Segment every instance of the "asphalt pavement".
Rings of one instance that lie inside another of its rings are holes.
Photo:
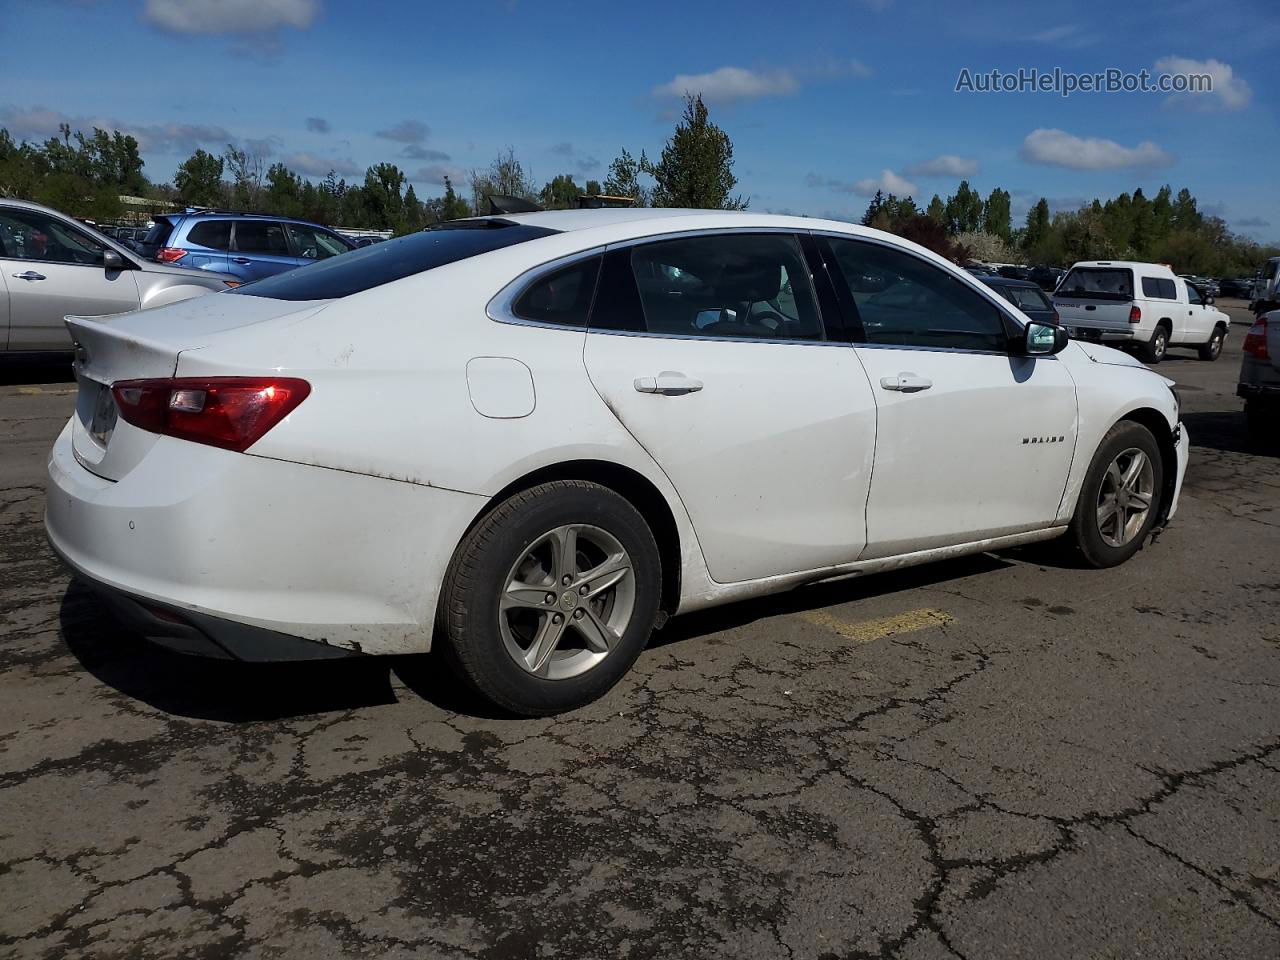
[[[599,703],[564,717],[531,721],[496,718],[460,692],[432,657],[256,666],[182,658],[127,635],[57,564],[42,535],[44,454],[74,405],[73,386],[59,368],[0,371],[0,957],[28,958],[653,957],[1277,958],[1280,942],[1280,461],[1251,447],[1234,389],[1244,328],[1237,325],[1216,364],[1175,349],[1159,371],[1179,382],[1193,450],[1179,515],[1167,531],[1123,568],[1080,570],[1029,548],[799,591],[671,621],[621,685]]]

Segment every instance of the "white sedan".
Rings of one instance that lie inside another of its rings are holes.
[[[179,650],[246,660],[418,653],[439,644],[462,679],[506,711],[534,715],[570,709],[602,695],[626,672],[666,616],[807,584],[1063,536],[1097,568],[1124,562],[1175,512],[1189,445],[1171,383],[1114,349],[1067,341],[1063,329],[1032,322],[988,288],[929,251],[894,236],[844,223],[747,213],[603,208],[457,221],[214,296],[114,318],[68,318],[78,349],[79,404],[50,454],[47,529],[54,550],[144,635]]]

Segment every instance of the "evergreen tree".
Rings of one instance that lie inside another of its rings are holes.
[[[747,201],[731,194],[738,181],[733,173],[733,145],[727,134],[711,121],[701,95],[687,95],[683,116],[665,145],[659,160],[644,170],[654,178],[653,206],[740,210],[747,208]]]
[[[982,229],[987,233],[995,235],[1008,242],[1011,235],[1011,196],[1006,190],[996,188],[991,191],[983,207]]]

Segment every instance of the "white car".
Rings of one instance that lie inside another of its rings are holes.
[[[888,234],[844,223],[747,213],[601,208],[457,221],[214,296],[117,318],[67,320],[79,348],[79,403],[50,455],[46,528],[54,549],[147,636],[180,649],[248,660],[424,652],[438,642],[463,678],[500,707],[523,715],[557,712],[599,697],[625,673],[666,616],[812,583],[1067,535],[1092,566],[1122,563],[1175,511],[1189,445],[1171,383],[1118,351],[1068,341],[1062,328],[1030,322],[1008,301],[930,251]]]
[[[1075,263],[1056,289],[1053,298],[1055,308],[1074,338],[1136,347],[1143,360],[1152,364],[1162,361],[1169,346],[1194,347],[1202,360],[1217,360],[1230,327],[1230,317],[1213,306],[1214,298],[1175,274],[1167,265],[1124,261],[1092,261]]]

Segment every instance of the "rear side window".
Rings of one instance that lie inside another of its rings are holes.
[[[1073,268],[1068,274],[1059,287],[1056,293],[1087,298],[1125,300],[1132,299],[1133,293],[1132,271],[1124,268]]]
[[[804,258],[796,238],[783,234],[721,234],[665,241],[637,246],[632,250],[632,265],[648,332],[666,335],[716,337],[757,340],[824,340],[825,336]]]
[[[513,304],[512,313],[519,318],[535,322],[565,326],[584,327],[587,322],[596,285],[601,259],[598,255],[554,271],[536,280]]]
[[[1173,279],[1161,278],[1142,277],[1142,286],[1143,296],[1147,298],[1175,300],[1176,296],[1176,289]]]
[[[235,251],[283,256],[290,255],[283,224],[265,221],[246,221],[236,221],[235,230],[234,245]]]
[[[553,235],[558,232],[547,228],[501,220],[454,221],[383,243],[379,243],[319,262],[303,270],[291,271],[238,287],[227,293],[297,301],[341,298],[441,266],[516,244]]]
[[[1276,260],[1269,260],[1264,266],[1262,272],[1262,278],[1269,280],[1275,277],[1280,269],[1280,261]]]
[[[188,238],[191,243],[218,250],[228,250],[230,246],[231,222],[224,220],[219,221],[203,221],[196,224],[188,233]]]

